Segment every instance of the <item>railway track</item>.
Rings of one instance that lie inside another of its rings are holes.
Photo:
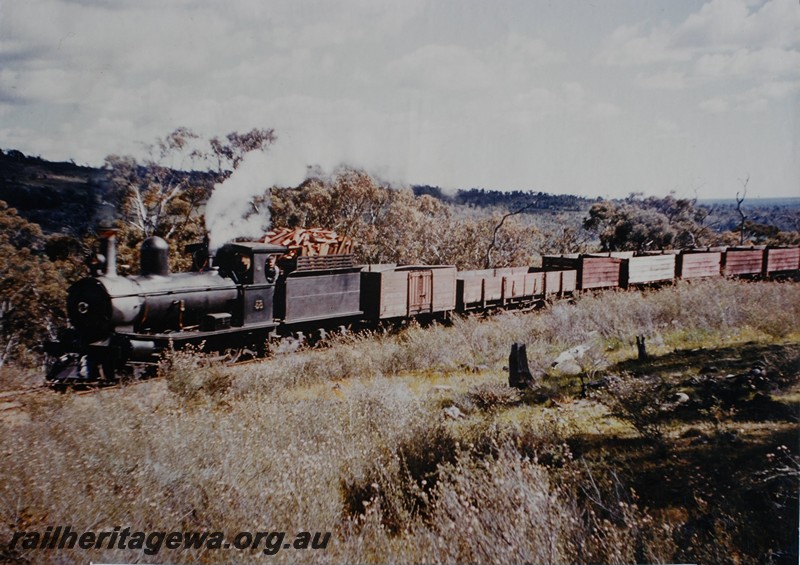
[[[0,413],[23,407],[16,399],[37,393],[50,392],[70,393],[79,396],[95,394],[100,392],[135,386],[163,379],[156,375],[137,379],[129,379],[111,383],[77,383],[73,385],[69,385],[54,383],[49,383],[27,388],[0,392]],[[219,362],[228,366],[244,366],[264,362],[266,358],[251,358],[241,359],[237,356],[234,360],[227,356],[207,356],[209,364]]]

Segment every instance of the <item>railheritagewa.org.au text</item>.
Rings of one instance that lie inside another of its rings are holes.
[[[127,527],[117,526],[113,530],[93,531],[73,530],[71,526],[49,526],[43,531],[19,531],[14,533],[9,544],[10,550],[21,550],[54,551],[66,549],[99,550],[139,550],[148,555],[155,555],[165,549],[170,551],[185,550],[219,550],[260,551],[266,555],[274,555],[282,550],[325,550],[331,537],[330,532],[300,532],[293,534],[281,531],[241,531],[230,537],[219,531],[140,531]]]

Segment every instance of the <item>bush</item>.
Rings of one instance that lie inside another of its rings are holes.
[[[522,396],[519,391],[504,384],[490,382],[486,382],[471,387],[467,393],[467,401],[481,410],[488,411],[496,410],[505,407],[512,406],[520,402]]]
[[[629,375],[624,375],[610,381],[605,398],[612,415],[630,424],[646,439],[661,449],[664,445],[663,420],[662,407],[667,403],[668,388],[662,380],[646,377],[633,377]]]

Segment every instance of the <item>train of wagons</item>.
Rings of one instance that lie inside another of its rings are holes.
[[[165,350],[192,345],[207,351],[225,352],[234,359],[243,351],[262,355],[276,337],[341,327],[370,326],[416,318],[445,318],[454,313],[484,312],[492,309],[530,308],[549,299],[591,289],[627,288],[668,283],[675,280],[727,276],[754,277],[797,276],[800,269],[800,247],[734,248],[637,253],[629,252],[543,256],[541,267],[520,267],[465,271],[444,265],[357,265],[352,255],[287,256],[285,247],[256,242],[225,243],[210,258],[206,248],[199,244],[192,251],[196,260],[192,272],[169,273],[169,246],[162,238],[150,237],[140,247],[140,276],[117,275],[114,231],[101,233],[101,255],[105,259],[94,275],[76,282],[69,290],[67,307],[71,328],[44,348],[55,360],[46,377],[54,384],[113,382],[125,373],[147,370],[157,364]]]

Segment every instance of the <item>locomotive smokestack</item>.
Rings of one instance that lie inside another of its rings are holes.
[[[116,244],[116,234],[118,230],[114,228],[99,227],[97,232],[101,238],[100,249],[101,254],[105,257],[105,262],[103,268],[103,272],[105,276],[113,277],[117,275]]]

